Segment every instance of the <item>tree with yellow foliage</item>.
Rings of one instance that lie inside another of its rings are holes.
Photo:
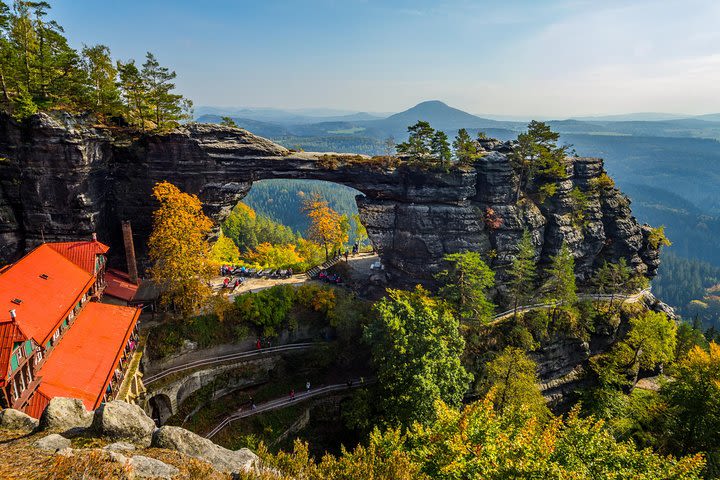
[[[674,381],[665,383],[660,393],[668,406],[666,414],[665,428],[669,451],[681,453],[708,452],[710,456],[717,459],[720,455],[720,386],[720,346],[712,341],[707,350],[696,345],[675,369]],[[720,466],[716,465],[714,474],[719,474]]]
[[[211,290],[208,285],[213,269],[209,261],[210,246],[208,236],[212,228],[212,221],[203,213],[201,203],[197,196],[184,193],[168,181],[156,183],[152,194],[160,204],[153,214],[153,229],[149,242],[149,256],[153,264],[150,270],[151,278],[163,287],[161,303],[181,314],[190,314],[196,311],[211,294]]]
[[[349,222],[346,216],[340,214],[331,208],[326,200],[318,193],[314,193],[304,201],[303,210],[307,215],[311,222],[308,232],[309,238],[315,241],[324,247],[327,260],[331,249],[339,248],[348,241]]]

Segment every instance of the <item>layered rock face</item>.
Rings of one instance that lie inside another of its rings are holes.
[[[40,113],[21,126],[8,118],[0,118],[0,261],[9,262],[41,241],[73,239],[97,232],[100,239],[111,244],[116,255],[122,252],[120,220],[131,219],[140,256],[150,232],[154,204],[151,198],[152,185],[166,179],[185,191],[198,194],[209,216],[220,222],[257,180],[279,178],[324,180],[354,187],[365,195],[357,198],[361,218],[390,275],[406,282],[428,282],[441,267],[444,254],[465,250],[487,253],[502,280],[504,268],[511,259],[524,229],[531,232],[541,264],[548,261],[565,241],[575,255],[578,278],[586,280],[600,263],[624,258],[638,271],[653,276],[659,263],[657,252],[647,244],[649,228],[640,226],[632,216],[627,198],[614,188],[592,188],[592,181],[604,173],[600,158],[568,158],[566,179],[560,183],[556,194],[542,202],[527,192],[517,192],[517,178],[507,157],[513,145],[493,141],[483,142],[486,154],[471,167],[454,167],[447,170],[384,166],[356,156],[329,156],[317,153],[293,152],[243,130],[216,125],[188,125],[166,134],[130,134],[92,126],[91,120],[63,115],[51,117]],[[582,227],[573,219],[574,201],[570,193],[576,186],[588,197]]]

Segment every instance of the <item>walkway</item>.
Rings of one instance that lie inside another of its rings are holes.
[[[636,303],[646,297],[650,292],[650,287],[631,295],[623,295],[617,294],[613,295],[607,294],[578,294],[578,300],[602,301],[600,300],[608,301],[612,300],[624,303]],[[511,317],[518,313],[522,313],[535,310],[552,308],[558,306],[559,302],[552,302],[548,303],[536,304],[531,305],[519,306],[515,309],[511,309],[498,314],[493,317],[493,321],[487,324],[489,326]]]
[[[329,385],[318,388],[305,392],[300,392],[296,394],[294,399],[290,399],[288,395],[257,405],[254,409],[250,407],[244,409],[242,408],[235,413],[231,414],[224,419],[206,435],[206,438],[211,438],[226,427],[231,423],[237,420],[253,416],[262,413],[290,406],[314,398],[326,395],[331,393],[353,389],[366,386],[374,381],[355,379],[350,385],[344,383]]]
[[[215,366],[215,365],[233,362],[240,360],[250,360],[270,354],[300,351],[306,350],[320,344],[316,342],[307,342],[305,343],[299,343],[282,345],[228,354],[206,359],[197,360],[174,366],[162,371],[144,378],[143,382],[146,387],[171,375],[193,369]]]

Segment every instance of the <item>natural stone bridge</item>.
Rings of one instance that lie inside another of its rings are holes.
[[[322,154],[291,151],[243,130],[216,125],[188,125],[166,134],[137,134],[93,126],[90,119],[40,114],[21,125],[8,118],[0,118],[0,262],[9,261],[42,240],[62,240],[87,236],[96,230],[101,240],[111,243],[115,255],[122,255],[120,220],[131,219],[140,255],[150,232],[153,208],[151,189],[157,181],[168,180],[184,190],[199,195],[209,216],[219,221],[248,193],[254,181],[276,178],[324,180],[354,187],[365,195],[357,199],[361,219],[390,274],[407,281],[428,281],[441,266],[444,254],[465,250],[486,252],[500,275],[513,255],[524,228],[531,232],[540,262],[546,262],[566,241],[576,258],[576,272],[580,279],[587,278],[603,260],[613,261],[623,257],[638,271],[653,275],[658,265],[657,250],[647,244],[649,229],[640,226],[632,216],[627,199],[614,187],[593,188],[592,181],[604,172],[600,158],[569,158],[566,179],[559,184],[557,194],[540,204],[524,193],[518,203],[515,195],[517,180],[507,156],[511,145],[489,140],[481,145],[487,153],[471,167],[451,167],[447,171],[407,166],[391,167],[347,157],[329,159]],[[583,228],[573,224],[571,190],[576,186],[588,194]]]

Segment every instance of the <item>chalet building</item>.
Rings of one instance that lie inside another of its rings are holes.
[[[15,408],[37,418],[53,397],[81,398],[87,409],[94,410],[103,402],[117,397],[122,384],[133,384],[137,394],[138,381],[125,374],[139,340],[136,327],[141,310],[137,308],[100,303],[106,287],[106,255],[109,248],[94,238],[90,241],[42,244],[15,263],[0,269],[0,389],[0,406]]]

